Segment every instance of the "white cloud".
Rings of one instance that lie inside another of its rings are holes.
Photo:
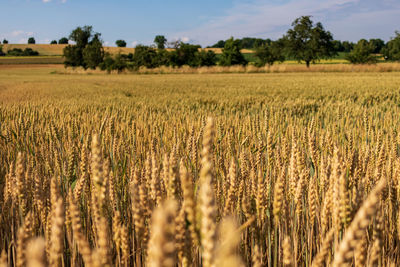
[[[51,2],[51,0],[42,0],[42,2],[46,3]]]
[[[369,28],[374,26],[380,21],[385,21],[386,25],[398,25],[395,14],[400,16],[400,10],[398,1],[389,0],[376,1],[372,0],[291,0],[283,2],[281,1],[259,0],[251,0],[246,3],[239,3],[235,5],[223,15],[212,19],[205,24],[195,28],[173,34],[176,36],[187,36],[191,40],[204,45],[211,44],[221,39],[226,39],[232,36],[239,38],[248,36],[252,37],[271,38],[275,39],[281,37],[287,30],[295,18],[304,15],[313,15],[313,21],[321,21],[325,28],[333,33],[336,39],[336,33],[340,33],[340,37],[345,39],[354,40],[354,34],[361,27],[371,34]],[[359,21],[355,18],[359,16],[367,18]],[[347,27],[343,27],[343,21],[346,21]],[[393,14],[387,18],[385,14]]]
[[[20,30],[16,30],[12,32],[11,31],[11,36],[16,37],[16,36],[20,36],[20,35],[24,34],[24,31]]]
[[[136,46],[138,43],[138,41],[133,41],[131,44],[132,47],[136,47]]]
[[[65,3],[67,2],[67,0],[63,0],[60,2]]]

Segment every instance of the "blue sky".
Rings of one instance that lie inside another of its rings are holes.
[[[202,0],[198,1],[182,0],[62,0],[0,0],[1,13],[0,18],[0,40],[6,38],[12,43],[26,43],[29,36],[34,36],[38,43],[48,43],[52,40],[67,36],[76,26],[92,25],[95,31],[102,33],[102,37],[106,45],[114,45],[116,39],[125,39],[130,47],[140,44],[151,44],[156,34],[164,34],[170,41],[180,39],[205,46],[210,45],[221,39],[226,39],[232,36],[239,38],[248,36],[255,37],[277,39],[285,33],[294,19],[302,15],[312,15],[314,21],[320,21],[326,29],[332,32],[335,39],[343,40],[356,41],[362,38],[381,38],[387,41],[394,36],[395,29],[400,31],[400,0],[240,0]]]

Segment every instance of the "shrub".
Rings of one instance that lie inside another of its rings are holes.
[[[346,56],[346,59],[351,62],[349,63],[356,64],[372,64],[377,62],[377,57],[372,54],[374,50],[374,47],[369,44],[365,39],[361,39],[356,45],[351,53]]]
[[[57,42],[60,44],[68,44],[68,38],[64,37],[63,37]]]
[[[36,42],[34,37],[30,37],[28,40],[28,44],[35,44]]]
[[[57,41],[56,40],[52,40],[50,44],[57,44]]]

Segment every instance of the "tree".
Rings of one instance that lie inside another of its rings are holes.
[[[202,51],[198,51],[195,53],[196,61],[196,65],[199,66],[212,66],[216,65],[217,58],[215,53],[213,51],[209,50],[210,51],[200,50]]]
[[[127,43],[123,40],[117,40],[116,43],[117,46],[120,47],[126,47]]]
[[[69,39],[75,42],[75,45],[69,45],[64,48],[64,54],[65,60],[64,62],[65,66],[73,66],[71,67],[81,66],[86,69],[87,68],[96,68],[102,61],[104,57],[104,51],[102,46],[102,42],[100,38],[101,33],[93,33],[92,26],[85,26],[83,27],[78,27],[71,32]]]
[[[8,44],[9,43],[8,40],[4,39],[3,40],[3,44]]]
[[[213,48],[224,48],[225,44],[225,41],[223,40],[219,40],[217,43],[211,46]]]
[[[180,42],[177,45],[177,46],[173,52],[171,52],[171,63],[173,66],[177,66],[179,67],[184,65],[188,65],[192,67],[194,67],[198,66],[198,62],[196,56],[200,48],[201,48],[200,45],[194,45],[186,43]]]
[[[34,37],[30,37],[28,40],[28,44],[35,44],[36,42]]]
[[[346,59],[350,61],[351,63],[356,64],[367,64],[376,63],[377,61],[376,57],[372,54],[374,51],[374,47],[371,46],[367,40],[363,39],[361,39],[356,45],[351,53],[346,56]]]
[[[139,69],[142,65],[143,66],[147,68],[153,68],[158,66],[157,61],[157,51],[153,48],[148,46],[142,45],[138,45],[135,47],[135,51],[133,55],[133,64],[135,69]]]
[[[4,56],[7,55],[3,52],[2,47],[0,44],[0,56]]]
[[[396,61],[400,61],[400,32],[397,31],[395,32],[396,36],[389,41],[388,42],[386,45],[386,46],[382,51],[385,58],[386,59]]]
[[[102,41],[100,39],[100,34],[96,33],[91,41],[86,46],[83,50],[83,58],[85,65],[85,67],[89,68],[94,69],[103,61],[104,57],[104,50],[102,45]]]
[[[57,41],[56,40],[52,40],[50,44],[57,44]]]
[[[58,44],[68,44],[68,38],[64,37],[63,36],[60,40],[59,38]]]
[[[157,46],[158,49],[165,49],[165,46],[167,42],[167,38],[166,40],[165,36],[161,35],[157,35],[154,40],[154,42]]]
[[[381,39],[370,39],[369,41],[369,45],[370,45],[372,49],[373,47],[373,52],[371,53],[379,54],[377,53],[381,53],[381,51],[385,46],[385,42]]]
[[[269,44],[265,44],[258,47],[255,54],[258,60],[257,59],[256,65],[261,66],[265,66],[267,63],[270,67],[271,66],[277,61],[283,62],[285,59],[283,52],[284,45],[282,40],[277,40],[279,41],[272,42]]]
[[[303,16],[296,19],[292,24],[293,28],[289,29],[285,37],[287,41],[287,45],[286,45],[288,54],[299,62],[304,61],[306,62],[306,66],[309,67],[311,63],[315,63],[317,60],[330,58],[336,54],[334,47],[332,34],[328,31],[324,31],[323,25],[319,22],[314,25],[309,16]]]
[[[247,62],[243,55],[240,51],[241,47],[240,46],[240,40],[239,40],[232,37],[226,41],[223,50],[220,61],[221,65],[225,66],[238,65],[243,65],[247,64]]]
[[[348,41],[344,41],[342,42],[343,48],[343,52],[347,52],[348,53],[352,51],[355,45],[354,43]]]

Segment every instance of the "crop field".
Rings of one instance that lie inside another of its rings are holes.
[[[41,67],[0,67],[0,266],[227,266],[400,266],[400,223],[399,212],[400,190],[400,76],[397,72],[309,72],[269,73],[108,75],[101,73],[82,74],[62,72],[58,66]]]

